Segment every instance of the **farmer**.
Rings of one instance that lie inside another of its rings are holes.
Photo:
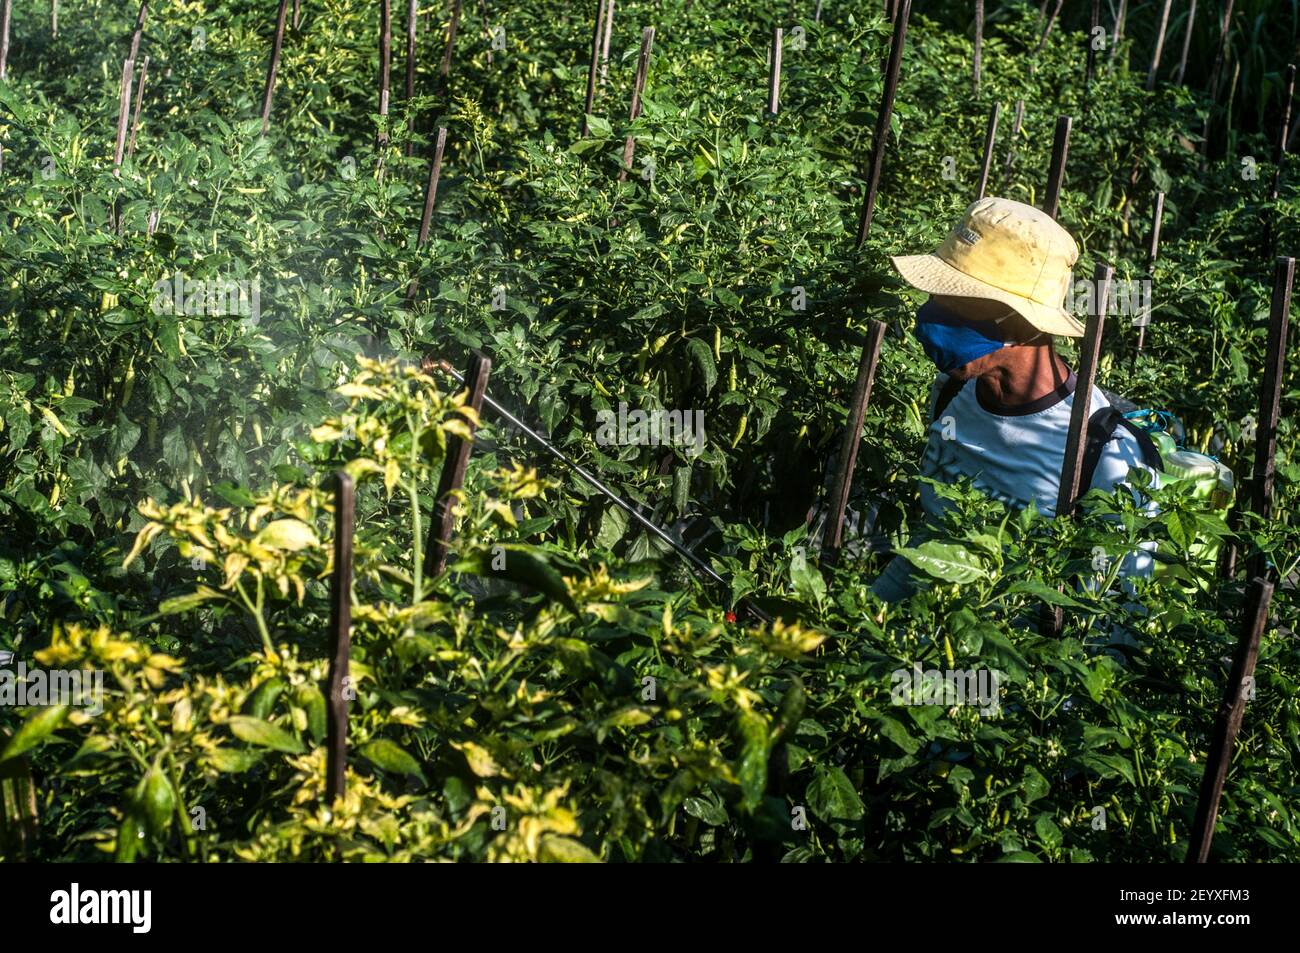
[[[1080,337],[1085,328],[1062,306],[1078,254],[1077,245],[1063,227],[1039,209],[1003,198],[984,198],[971,205],[935,253],[891,258],[905,281],[931,296],[917,312],[915,333],[939,372],[932,390],[929,433],[920,470],[922,475],[947,484],[969,476],[977,489],[1017,510],[1034,502],[1041,513],[1054,516],[1076,382],[1075,374],[1054,351],[1053,336]],[[1081,480],[1081,494],[1094,487],[1108,491],[1127,481],[1130,467],[1144,466],[1142,448],[1133,434],[1121,427],[1104,447],[1089,480]],[[874,594],[891,603],[909,596],[917,586],[910,563],[897,555],[873,585]],[[1147,575],[1151,570],[1151,556],[1141,551],[1126,558],[1121,575]],[[944,504],[929,484],[922,484],[919,497],[928,518],[939,516]],[[1091,413],[1110,405],[1107,397],[1095,386],[1091,395]]]

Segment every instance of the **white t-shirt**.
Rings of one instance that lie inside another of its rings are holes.
[[[1072,409],[1076,377],[1072,371],[1066,381],[1052,393],[1028,404],[1013,406],[987,404],[978,395],[975,381],[968,381],[931,424],[920,468],[921,475],[948,484],[969,476],[977,489],[1014,510],[1026,507],[1032,499],[1042,514],[1054,517]],[[1100,457],[1090,487],[1108,491],[1127,481],[1130,467],[1145,467],[1137,439],[1124,428],[1118,428]],[[897,556],[872,586],[877,595],[891,602],[905,597],[912,592],[910,563]],[[1150,575],[1153,563],[1148,551],[1126,556],[1120,575]],[[940,516],[946,503],[924,482],[919,490],[923,508],[931,518]],[[1094,385],[1089,414],[1111,405],[1102,392]],[[947,377],[941,374],[931,391],[931,410]]]

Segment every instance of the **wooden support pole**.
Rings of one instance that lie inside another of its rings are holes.
[[[1185,27],[1183,43],[1179,64],[1175,74],[1173,82],[1177,85],[1183,84],[1195,19],[1197,0],[1190,0],[1189,10]]]
[[[993,159],[993,153],[1000,110],[1000,103],[994,102],[991,108],[986,128],[986,133],[984,141],[980,176],[977,187],[976,200],[981,199],[985,197]]]
[[[814,22],[820,24],[823,4],[823,0],[817,0],[815,9]]]
[[[1222,792],[1236,739],[1243,721],[1250,682],[1253,678],[1263,631],[1267,624],[1274,583],[1256,576],[1248,587],[1242,633],[1234,651],[1232,665],[1222,702],[1216,716],[1210,747],[1208,752],[1190,837],[1186,861],[1190,863],[1204,863],[1208,860]]]
[[[1095,74],[1096,55],[1097,51],[1094,45],[1095,39],[1095,32],[1100,24],[1100,0],[1091,0],[1089,28],[1087,38],[1087,43],[1085,81],[1085,90],[1088,88]]]
[[[1165,192],[1159,192],[1155,202],[1148,253],[1149,268],[1153,267],[1158,257],[1160,235],[1164,208]],[[1144,315],[1144,319],[1138,326],[1138,336],[1135,349],[1140,353],[1144,347],[1145,332],[1150,315]]]
[[[462,8],[462,0],[453,0],[452,11],[448,29],[446,45],[443,58],[440,67],[440,74],[444,88],[449,81],[451,66]]]
[[[589,133],[589,121],[593,108],[600,54],[600,49],[606,5],[604,0],[597,0],[597,8],[595,22],[593,28],[590,57],[590,63],[587,77],[584,108],[581,124],[581,137],[585,138]]]
[[[441,573],[446,567],[454,524],[454,493],[462,487],[473,443],[471,426],[471,439],[449,436],[435,502],[434,516],[430,526],[423,568],[426,577],[431,578]],[[465,375],[465,381],[468,392],[467,406],[472,407],[476,413],[481,413],[492,361],[480,352],[473,351]]]
[[[1154,48],[1146,82],[1146,87],[1148,91],[1154,90],[1167,30],[1168,22],[1172,4],[1172,0],[1164,0]]]
[[[0,0],[0,81],[7,78],[7,64],[10,41],[10,32],[12,8],[12,0]]]
[[[1007,155],[1004,167],[1004,178],[1009,177],[1014,161],[1016,144],[1022,128],[1025,111],[1025,103],[1023,99],[1016,101],[1013,125],[1009,139]]]
[[[387,122],[389,108],[391,60],[391,0],[380,0],[380,65],[378,85],[379,121],[376,139],[377,147],[384,147],[389,141]],[[380,171],[382,175],[383,154],[379,155]]]
[[[1085,450],[1087,425],[1091,414],[1091,396],[1096,377],[1113,269],[1110,265],[1098,264],[1094,270],[1092,308],[1080,347],[1079,363],[1072,400],[1071,415],[1054,516],[1070,519],[1075,518],[1077,501],[1081,493],[1080,483]],[[1063,612],[1061,606],[1044,606],[1044,627],[1048,636],[1059,637],[1063,626]]]
[[[978,97],[981,81],[982,51],[985,12],[984,5],[984,0],[975,0],[974,25],[973,62],[972,66],[973,74],[973,92]]]
[[[293,0],[292,13],[292,28],[296,31],[300,28],[301,16],[301,0]]]
[[[280,0],[276,26],[271,55],[269,62],[262,107],[262,124],[261,131],[264,136],[268,130],[273,95],[283,42],[286,18],[287,0]]]
[[[1250,485],[1249,507],[1255,515],[1266,520],[1272,518],[1276,451],[1282,389],[1284,378],[1290,310],[1295,269],[1295,258],[1280,257],[1276,260],[1266,352],[1266,363],[1260,389],[1258,414],[1255,433],[1255,454]],[[1264,554],[1256,553],[1246,568],[1248,577],[1267,575]]]
[[[600,57],[600,84],[603,89],[607,81],[608,66],[612,33],[612,26],[615,9],[615,0],[607,0]]]
[[[1086,448],[1086,429],[1091,410],[1091,394],[1095,381],[1105,323],[1107,302],[1113,271],[1111,265],[1099,264],[1095,267],[1093,283],[1094,300],[1084,336],[1080,345],[1079,366],[1076,372],[1076,383],[1072,399],[1071,417],[1056,506],[1055,515],[1073,519],[1077,499],[1081,490],[1080,483],[1084,452]]]
[[[1208,93],[1212,101],[1217,104],[1222,69],[1225,64],[1227,41],[1234,4],[1234,0],[1227,0],[1225,7],[1215,59],[1211,75]]]
[[[1275,144],[1273,158],[1275,169],[1269,196],[1270,201],[1276,201],[1279,195],[1283,161],[1286,150],[1296,78],[1296,64],[1290,64],[1287,69],[1284,84],[1284,98],[1282,114],[1277,140]]]
[[[150,60],[148,54],[143,59],[136,88],[134,108],[126,154],[128,158],[133,156],[138,132],[143,95],[147,76],[147,71]]]
[[[119,93],[119,110],[114,153],[114,174],[119,175],[126,142],[132,99],[133,68],[135,63],[129,58],[124,61],[121,75]]]
[[[147,18],[147,14],[148,0],[142,0],[138,13],[133,33],[128,57],[134,62],[138,57],[139,49],[141,41],[143,28]]]
[[[408,5],[406,27],[406,58],[405,81],[405,97],[407,101],[411,100],[415,93],[415,82],[417,43],[418,0],[408,0]]]
[[[348,733],[348,703],[354,693],[349,675],[353,541],[355,518],[355,486],[353,478],[343,470],[335,476],[334,497],[334,562],[330,585],[330,655],[327,702],[327,757],[326,798],[329,805],[345,794],[345,779]]]
[[[1038,43],[1034,51],[1035,54],[1039,53],[1045,46],[1059,14],[1062,8],[1063,0],[1056,0],[1056,3],[1047,21],[1046,25]]]
[[[51,12],[51,34],[52,38],[58,38],[58,0],[51,0],[50,6]]]
[[[1112,68],[1121,42],[1124,38],[1127,14],[1127,0],[1120,0],[1119,8],[1116,15],[1108,59],[1108,68]]]
[[[410,104],[415,94],[415,86],[417,47],[418,0],[408,0],[406,24],[405,85],[405,96],[408,114],[407,120],[410,125],[410,131],[414,132],[416,118]],[[408,156],[414,155],[414,140],[409,135],[403,152]]]
[[[431,218],[436,202],[447,135],[446,127],[439,127],[436,142],[435,152],[431,165],[426,189],[424,205],[417,240],[417,248],[424,246],[428,240],[431,224]],[[408,287],[406,299],[408,307],[413,300],[419,285],[419,279],[415,276]]]
[[[422,246],[427,242],[431,221],[431,217],[436,201],[447,135],[447,127],[439,127],[437,137],[434,157],[430,167],[430,172],[427,185],[424,205],[418,237],[417,246]]]
[[[1043,209],[1053,219],[1058,218],[1060,194],[1062,190],[1068,153],[1068,147],[1072,124],[1072,118],[1068,116],[1058,116],[1054,135],[1052,155],[1045,195]]]
[[[837,562],[842,542],[843,525],[853,477],[864,418],[870,399],[886,326],[878,320],[873,320],[861,355],[856,379],[849,405],[840,451],[837,470],[829,502],[830,506],[823,534],[821,562],[830,567]]]
[[[648,69],[655,33],[655,27],[645,27],[643,34],[628,121],[635,121],[640,115],[642,97],[648,74]],[[626,137],[622,159],[622,164],[618,178],[620,182],[625,180],[631,168],[635,145],[634,137],[630,132]]]
[[[887,142],[891,116],[898,83],[904,46],[911,7],[911,0],[899,0],[900,8],[893,22],[894,26],[881,101],[876,118],[868,176],[855,247],[860,248],[868,235],[874,214],[874,210]]]
[[[774,26],[770,60],[767,112],[774,117],[779,113],[779,103],[783,45],[783,28]]]

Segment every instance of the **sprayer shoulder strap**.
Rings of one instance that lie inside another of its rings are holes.
[[[963,388],[968,381],[949,376],[941,387],[937,396],[932,417],[932,422],[939,419],[947,407]]]
[[[1128,419],[1116,407],[1110,406],[1098,410],[1091,415],[1087,428],[1086,442],[1079,484],[1081,495],[1091,488],[1095,471],[1107,444],[1113,439],[1117,430],[1122,427],[1134,436],[1138,443],[1143,463],[1158,473],[1163,468],[1160,453],[1148,433]]]

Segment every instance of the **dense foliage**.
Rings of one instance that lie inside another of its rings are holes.
[[[1,709],[4,855],[48,859],[1181,860],[1241,609],[1241,582],[1219,582],[1186,557],[1194,538],[1227,530],[1193,501],[1162,490],[1157,518],[1122,497],[1095,500],[1077,524],[1010,513],[958,486],[947,536],[914,557],[933,583],[907,603],[887,608],[868,593],[879,555],[819,568],[804,525],[838,438],[867,320],[891,324],[859,457],[859,496],[879,503],[882,530],[908,526],[932,369],[906,329],[919,295],[901,286],[885,255],[930,249],[972,198],[987,109],[1003,104],[992,194],[1040,202],[1056,115],[1076,117],[1060,218],[1084,249],[1077,276],[1106,260],[1121,278],[1144,278],[1151,197],[1168,193],[1145,350],[1127,322],[1110,322],[1100,383],[1185,422],[1188,442],[1248,473],[1273,267],[1264,224],[1283,251],[1300,235],[1296,161],[1286,156],[1281,199],[1269,202],[1271,143],[1246,132],[1215,162],[1195,150],[1209,104],[1184,86],[1144,91],[1145,59],[1126,48],[1084,88],[1085,36],[1071,20],[1040,51],[1037,5],[992,2],[980,92],[970,90],[971,41],[951,28],[951,4],[915,4],[876,223],[860,252],[852,244],[890,28],[875,8],[774,11],[670,0],[618,4],[610,65],[586,139],[579,135],[593,9],[552,0],[465,10],[447,89],[437,84],[446,11],[421,19],[416,99],[404,101],[396,55],[388,143],[376,147],[378,4],[305,0],[300,28],[287,31],[268,135],[258,117],[273,16],[248,0],[156,3],[141,46],[151,58],[136,152],[113,174],[119,72],[136,11],[96,0],[64,9],[51,39],[44,4],[17,0],[9,80],[0,82],[0,322],[0,647],[35,665],[106,672],[105,709]],[[1295,589],[1281,585],[1225,796],[1214,851],[1223,860],[1294,858],[1300,843],[1300,704]],[[448,382],[416,370],[429,354],[462,366],[470,347],[492,354],[491,392],[689,541],[732,581],[730,592],[705,587],[619,510],[486,414],[470,468],[452,569],[424,579],[421,549],[448,438],[475,420]],[[333,528],[328,478],[343,467],[359,480],[348,795],[324,803],[325,639]],[[1284,416],[1278,446],[1277,519],[1243,524],[1241,551],[1269,551],[1283,581],[1296,577],[1300,464],[1295,426]],[[996,714],[968,706],[894,705],[895,673],[916,666],[1001,672]],[[705,448],[599,444],[598,413],[628,406],[701,411]],[[197,314],[157,307],[158,284],[178,275],[260,283],[260,315]],[[1181,570],[1119,594],[1113,557],[1154,536],[1183,561]],[[430,241],[415,243],[435,128],[449,133]],[[625,120],[642,26],[658,27],[642,117]],[[787,27],[780,115],[764,115],[771,26]],[[1028,624],[1044,602],[1066,608],[1064,638],[1047,639]],[[751,593],[781,617],[761,626],[732,612]],[[632,173],[617,179],[625,134],[637,139]],[[1295,369],[1285,378],[1284,412],[1300,395]],[[1014,101],[1025,100],[1024,128],[1010,138]],[[40,831],[15,819],[34,803]]]

